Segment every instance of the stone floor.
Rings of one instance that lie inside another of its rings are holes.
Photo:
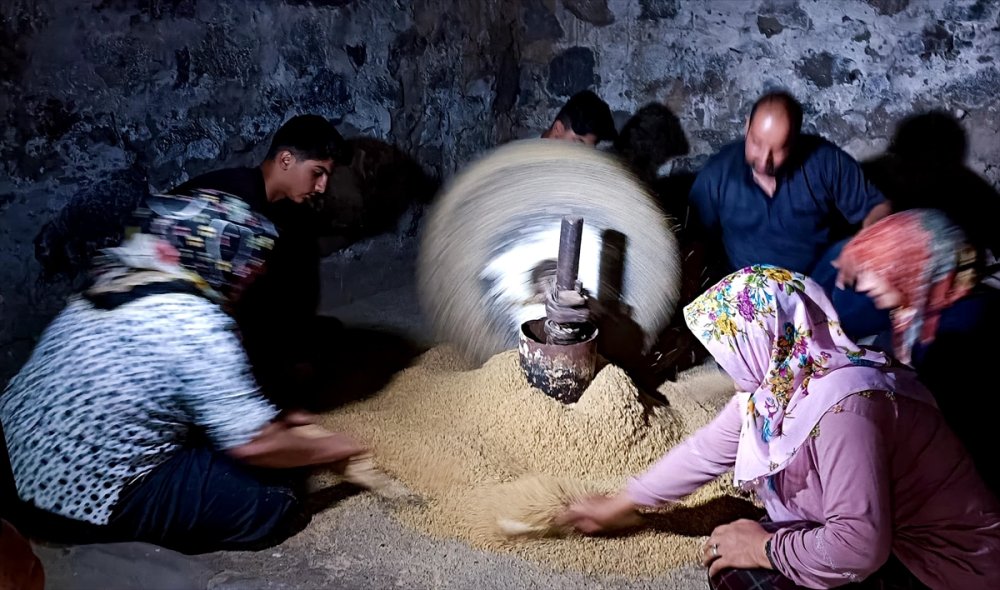
[[[559,573],[517,558],[474,550],[458,541],[433,540],[397,523],[387,509],[367,497],[355,496],[334,507],[338,524],[327,544],[335,550],[317,551],[295,538],[278,547],[259,552],[224,552],[190,557],[150,545],[134,543],[35,549],[46,566],[47,589],[99,590],[134,589],[151,590],[275,590],[412,588],[416,589],[463,588],[501,589],[518,588],[591,588],[614,589],[666,588],[689,589],[706,587],[704,569],[692,566],[655,580],[637,581],[590,577],[574,573]]]
[[[458,541],[432,539],[398,523],[387,508],[365,494],[355,494],[338,501],[320,515],[324,520],[335,519],[336,525],[320,544],[310,529],[269,550],[254,552],[221,552],[191,557],[150,545],[134,543],[62,547],[36,546],[36,551],[45,564],[48,590],[114,590],[134,588],[144,590],[229,590],[433,588],[601,588],[614,589],[667,588],[689,589],[706,587],[704,569],[693,565],[652,581],[589,577],[578,573],[557,572],[519,558],[480,551]],[[415,296],[412,251],[386,237],[326,260],[322,313],[339,318],[353,334],[376,334],[419,345],[429,344]],[[374,351],[385,345],[367,338]]]

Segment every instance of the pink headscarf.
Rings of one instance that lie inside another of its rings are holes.
[[[745,409],[735,467],[735,484],[741,487],[759,483],[761,478],[781,471],[809,436],[823,415],[847,396],[870,390],[892,392],[935,405],[931,394],[917,383],[911,370],[895,366],[887,355],[859,347],[844,335],[835,312],[823,289],[808,277],[772,266],[756,265],[732,273],[684,308],[686,323],[737,385],[740,402]]]

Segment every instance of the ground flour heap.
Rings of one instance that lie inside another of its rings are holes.
[[[565,502],[590,493],[615,491],[632,475],[644,471],[666,451],[710,419],[732,393],[731,381],[715,369],[695,368],[661,390],[671,405],[659,404],[640,394],[626,375],[614,365],[602,368],[578,403],[568,407],[530,387],[519,368],[517,351],[502,352],[476,370],[463,370],[459,356],[446,346],[430,350],[374,397],[324,415],[323,426],[352,434],[369,445],[379,466],[427,500],[420,505],[402,504],[396,509],[403,522],[436,536],[461,538],[478,547],[507,552],[567,569],[631,576],[652,576],[682,564],[695,563],[699,539],[715,525],[747,514],[749,503],[729,496],[721,481],[704,487],[680,508],[650,517],[651,526],[635,534],[614,538],[588,538],[551,528],[551,520]]]

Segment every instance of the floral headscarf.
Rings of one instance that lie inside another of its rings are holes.
[[[912,209],[891,215],[863,229],[844,247],[835,265],[846,280],[852,283],[860,272],[867,271],[878,275],[903,294],[904,304],[892,313],[894,353],[901,362],[910,363],[915,342],[929,343],[934,339],[941,311],[968,293],[975,283],[974,265],[976,258],[975,250],[968,246],[963,232],[942,213],[931,209]]]
[[[911,370],[894,366],[887,355],[858,347],[842,332],[835,312],[823,289],[808,277],[771,266],[758,265],[741,269],[720,281],[683,309],[688,326],[736,383],[741,406],[745,409],[735,467],[735,485],[745,487],[782,470],[816,427],[822,415],[849,395],[871,390],[893,392],[933,404],[932,396],[916,382]]]
[[[128,237],[118,247],[107,249],[95,265],[93,285],[84,293],[86,297],[100,307],[113,307],[149,294],[182,291],[198,293],[224,305],[231,304],[243,289],[263,268],[266,254],[272,249],[278,232],[269,220],[251,210],[246,202],[230,194],[212,190],[197,190],[188,195],[150,195],[134,214],[134,227],[127,228]]]

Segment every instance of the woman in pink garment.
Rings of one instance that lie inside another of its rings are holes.
[[[875,345],[893,352],[896,359],[913,367],[922,382],[933,394],[945,419],[967,449],[981,476],[994,493],[1000,495],[1000,472],[996,458],[995,418],[1000,412],[1000,398],[991,394],[976,396],[973,404],[969,393],[983,390],[983,371],[956,370],[957,367],[990,367],[1000,355],[1000,285],[962,231],[941,212],[929,209],[912,209],[891,215],[859,231],[843,248],[834,265],[838,271],[837,282],[869,296],[876,308],[891,310],[891,330],[876,340]]]
[[[638,509],[674,503],[732,468],[736,487],[755,493],[767,510],[770,523],[742,520],[715,528],[702,549],[712,588],[829,588],[850,585],[861,588],[1000,588],[1000,504],[981,481],[961,444],[946,425],[929,392],[917,382],[913,372],[880,353],[858,347],[845,336],[822,288],[807,277],[770,266],[751,266],[728,276],[685,308],[686,323],[735,382],[739,391],[712,422],[674,449],[615,496],[589,498],[570,507],[560,519],[586,533],[605,532],[630,521]]]

